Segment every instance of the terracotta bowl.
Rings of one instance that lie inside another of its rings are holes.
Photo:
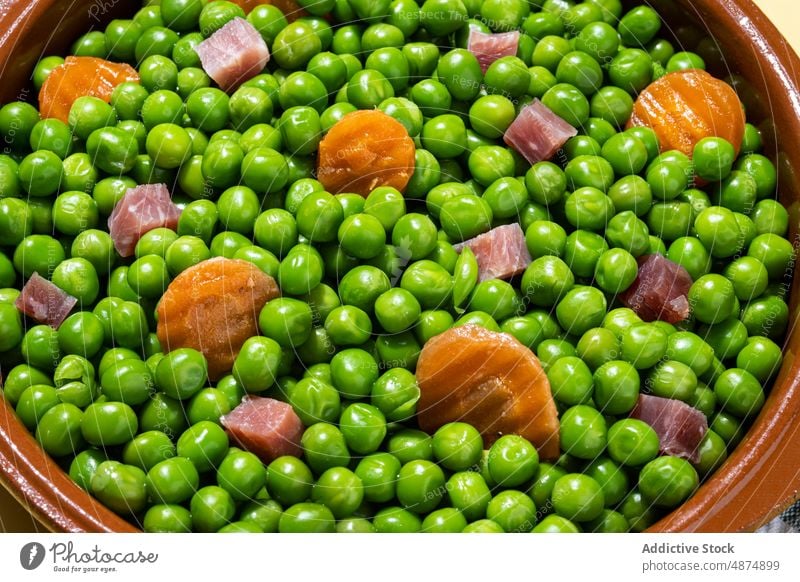
[[[734,75],[739,92],[748,109],[748,118],[762,129],[767,153],[778,162],[780,199],[790,209],[793,241],[797,241],[800,206],[800,178],[794,168],[800,168],[800,61],[772,24],[750,0],[654,0],[650,2],[663,13],[676,40],[691,47],[697,31],[714,39],[703,44],[703,55],[718,76]],[[800,361],[795,357],[800,349],[800,330],[792,325],[785,348],[785,361],[763,409],[738,448],[688,502],[653,526],[652,531],[697,531],[724,532],[752,531],[769,520],[800,496]],[[36,98],[29,79],[36,60],[43,54],[63,54],[77,36],[91,27],[102,29],[110,19],[134,13],[139,3],[134,1],[71,0],[5,0],[0,6],[0,102]],[[55,531],[136,531],[135,527],[110,511],[77,487],[54,461],[44,454],[5,400],[0,397],[0,482],[48,528]],[[797,320],[800,277],[795,279],[792,290],[791,312],[793,325]]]

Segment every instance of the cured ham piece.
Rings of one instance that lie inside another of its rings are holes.
[[[117,204],[109,217],[108,222],[109,231],[117,251],[123,257],[133,256],[137,242],[145,233],[156,228],[163,227],[176,229],[181,210],[172,202],[170,194],[165,184],[145,184],[128,190],[123,197]]]
[[[551,158],[564,144],[569,139],[577,134],[577,130],[535,98],[533,102],[523,108],[504,134],[505,143],[516,150],[531,164]]]
[[[515,31],[493,34],[489,34],[473,29],[471,29],[467,47],[469,51],[475,55],[481,67],[483,73],[485,73],[489,66],[496,60],[502,57],[509,56],[515,56],[517,53],[520,35],[520,31]]]
[[[684,320],[689,316],[690,308],[687,295],[692,284],[692,278],[684,267],[658,254],[640,256],[638,260],[638,274],[632,285],[619,296],[622,303],[633,310],[645,321],[662,320],[673,324]]]
[[[459,253],[462,247],[467,246],[474,252],[479,268],[479,282],[493,278],[502,279],[507,279],[523,272],[532,261],[531,257],[525,242],[525,236],[518,222],[494,228],[488,232],[454,246]]]
[[[265,464],[281,456],[288,455],[300,457],[301,453],[300,440],[304,431],[304,427],[300,419],[289,404],[270,398],[254,396],[246,396],[234,410],[221,418],[221,423],[231,437],[247,450],[259,457]]]
[[[699,461],[699,445],[708,430],[707,419],[703,413],[682,401],[642,394],[637,402],[629,417],[639,419],[652,427],[659,437],[661,453],[687,459],[695,463]]]
[[[256,28],[243,18],[234,18],[195,47],[204,70],[224,91],[231,92],[244,82],[261,73],[270,58],[268,47]]]
[[[48,325],[57,329],[77,303],[77,299],[67,293],[51,282],[34,272],[22,289],[15,302],[15,306],[21,311],[39,323]]]

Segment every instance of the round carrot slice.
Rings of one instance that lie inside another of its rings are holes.
[[[332,127],[319,145],[317,178],[329,192],[336,193],[346,192],[359,194],[366,197],[372,190],[380,186],[391,186],[403,192],[414,171],[415,147],[404,126],[391,117],[378,110],[361,110],[347,114]]]
[[[93,96],[109,102],[114,88],[124,82],[139,82],[139,76],[136,70],[127,64],[117,63],[94,57],[79,57],[69,56],[64,63],[54,68],[43,83],[39,95],[39,107],[42,118],[53,117],[67,123],[70,109],[74,101],[80,96]]]
[[[203,353],[207,360],[210,379],[215,380],[231,370],[234,361],[246,339],[258,334],[258,316],[265,303],[280,294],[274,279],[249,262],[219,257],[203,261],[183,271],[171,282],[159,303],[157,310],[158,322],[157,335],[164,350],[169,351],[183,347],[191,347]]]
[[[654,82],[641,92],[636,100],[628,126],[649,126],[656,132],[662,151],[678,150],[691,157],[694,146],[700,139],[713,136],[723,138],[730,142],[738,155],[744,133],[745,117],[743,106],[732,87],[703,70],[692,69],[667,74]]]
[[[509,334],[492,332],[476,325],[465,325],[453,328],[429,340],[421,351],[416,370],[416,374],[421,393],[417,409],[417,418],[421,429],[431,433],[446,423],[459,420],[472,424],[482,433],[488,446],[500,436],[511,433],[520,435],[532,442],[543,459],[556,459],[559,454],[559,424],[556,407],[551,394],[549,382],[537,358],[531,351]]]

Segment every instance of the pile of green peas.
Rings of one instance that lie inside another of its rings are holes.
[[[776,200],[776,168],[762,152],[761,132],[748,123],[738,158],[729,142],[712,137],[699,141],[692,156],[660,150],[654,133],[646,128],[624,129],[637,93],[664,73],[704,67],[712,44],[688,31],[678,41],[660,37],[660,16],[644,4],[624,12],[619,0],[378,0],[299,1],[309,14],[291,22],[273,5],[259,5],[248,14],[230,1],[162,0],[78,38],[70,53],[135,64],[142,81],[117,86],[109,103],[87,95],[74,102],[67,123],[41,117],[28,102],[8,103],[0,111],[0,345],[4,395],[22,421],[79,486],[147,531],[256,532],[641,531],[684,501],[733,449],[764,402],[766,388],[780,364],[789,313],[786,298],[795,250],[788,239],[788,212]],[[545,462],[525,438],[507,434],[488,447],[472,426],[454,421],[427,435],[413,421],[420,390],[413,372],[420,350],[430,337],[467,322],[511,334],[537,354],[548,377],[560,417],[561,457]],[[283,296],[268,302],[259,315],[260,334],[246,341],[229,375],[209,383],[205,357],[191,348],[164,353],[155,334],[155,307],[170,280],[187,268],[215,255],[249,261],[278,280]],[[366,196],[328,193],[314,177],[314,155],[325,132],[351,110],[377,108],[402,123],[416,144],[415,171],[404,193],[381,186]],[[231,443],[219,421],[249,393],[287,400],[304,422],[303,457],[282,456],[268,464]],[[234,17],[246,18],[262,34],[273,56],[268,68],[229,95],[215,87],[192,48]],[[690,272],[692,318],[679,324],[643,321],[615,298],[637,278],[637,257],[659,252]],[[131,260],[119,257],[103,224],[127,189],[146,183],[167,183],[183,211],[176,230],[158,228],[143,235]],[[698,463],[659,454],[659,439],[652,427],[628,416],[641,393],[679,399],[706,414],[710,428],[700,446]],[[579,130],[554,160],[529,164],[501,140],[520,108],[536,98]],[[475,256],[452,245],[513,221],[521,225],[533,261],[520,278],[478,282]],[[57,330],[25,319],[13,304],[24,281],[36,271],[79,300],[79,307]],[[465,46],[471,31],[521,31],[518,55],[499,58],[484,74]],[[37,90],[62,57],[41,58],[32,75]]]

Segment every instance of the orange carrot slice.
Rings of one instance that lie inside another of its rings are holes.
[[[559,423],[548,380],[536,356],[526,347],[509,334],[492,332],[476,325],[466,325],[453,328],[429,340],[421,351],[416,372],[421,395],[417,407],[417,418],[421,429],[431,433],[444,424],[458,420],[470,423],[482,433],[487,446],[504,434],[518,434],[528,439],[536,447],[542,459],[553,459],[559,456]]]
[[[403,192],[414,171],[415,147],[404,126],[388,115],[378,110],[361,110],[347,114],[332,127],[319,145],[317,178],[330,193],[350,192],[366,196],[374,189],[380,186],[391,186]]]
[[[678,150],[691,157],[694,146],[700,139],[713,136],[723,138],[730,142],[738,154],[744,133],[745,117],[743,107],[734,90],[726,83],[699,69],[693,69],[666,74],[641,92],[636,100],[628,126],[649,126],[656,132],[662,151]]]
[[[75,100],[82,96],[93,96],[109,102],[114,88],[124,82],[139,82],[139,76],[136,70],[127,64],[117,63],[94,57],[77,57],[71,56],[66,58],[65,62],[52,70],[42,86],[39,95],[39,107],[42,118],[55,117],[66,123],[70,109]]]

